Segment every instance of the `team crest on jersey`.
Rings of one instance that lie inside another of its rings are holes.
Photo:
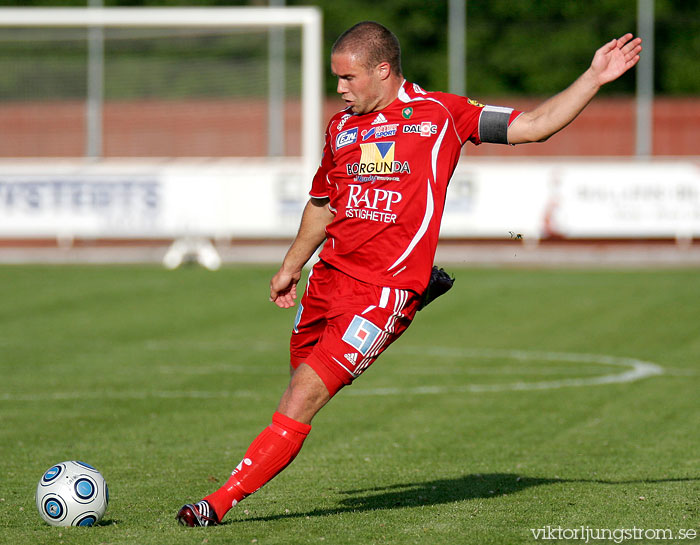
[[[358,135],[358,128],[353,128],[342,132],[337,135],[336,140],[336,150],[356,142]]]
[[[342,339],[365,357],[382,330],[374,324],[368,320],[359,316],[355,315],[351,323],[343,335]]]
[[[410,119],[413,114],[413,110],[410,106],[406,106],[402,111],[401,109],[401,115],[402,115],[404,119]]]

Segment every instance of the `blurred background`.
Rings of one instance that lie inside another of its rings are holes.
[[[277,262],[295,232],[322,146],[322,132],[329,117],[342,108],[328,64],[329,49],[339,34],[359,20],[377,20],[392,29],[401,40],[404,76],[426,89],[456,92],[486,103],[528,109],[566,87],[587,68],[597,47],[629,31],[644,37],[644,49],[641,65],[606,87],[571,125],[547,142],[516,147],[467,144],[448,193],[438,258],[441,262],[519,264],[567,263],[700,264],[700,3],[680,0],[594,0],[586,2],[519,0],[456,0],[190,1],[162,0],[0,1],[0,262],[163,261],[170,267],[194,260],[212,268],[229,261]],[[296,13],[303,22],[284,22],[281,12]],[[206,24],[196,19],[206,11]]]

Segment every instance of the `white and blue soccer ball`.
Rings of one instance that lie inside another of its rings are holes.
[[[102,519],[107,507],[109,498],[107,485],[101,473],[93,467],[80,461],[65,461],[50,467],[43,475],[39,481],[36,492],[36,504],[40,515],[49,524],[55,526],[92,526]]]

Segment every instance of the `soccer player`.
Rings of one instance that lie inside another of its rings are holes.
[[[298,233],[270,284],[270,301],[284,309],[294,306],[302,268],[321,244],[320,261],[313,267],[296,313],[290,345],[291,379],[269,424],[252,443],[224,486],[199,502],[183,506],[175,518],[187,527],[217,525],[232,507],[267,483],[296,457],[310,431],[313,416],[342,388],[362,374],[411,323],[429,283],[448,184],[465,143],[517,144],[543,141],[572,122],[604,84],[617,78],[638,63],[642,40],[627,34],[598,48],[588,69],[566,89],[530,111],[484,105],[464,97],[438,92],[428,92],[403,78],[399,42],[394,34],[376,22],[361,22],[342,34],[331,49],[331,69],[338,80],[337,91],[348,106],[331,118],[326,131],[322,161],[313,181]]]

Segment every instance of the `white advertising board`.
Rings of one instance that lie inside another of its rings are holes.
[[[76,237],[97,238],[158,238],[190,235],[220,237],[263,237],[286,236],[297,228],[305,197],[301,181],[301,163],[284,161],[266,163],[245,161],[179,161],[158,163],[136,162],[102,162],[98,164],[44,163],[0,163],[0,238]]]
[[[700,235],[700,164],[678,161],[674,162],[624,163],[581,163],[568,165],[553,180],[549,195],[552,229],[568,237],[664,237],[687,238]]]
[[[479,162],[471,163],[464,158],[453,175],[448,191],[441,231],[441,237],[507,238],[510,232],[520,233],[529,238],[539,238],[541,219],[547,199],[549,166],[541,163],[533,163],[525,167],[519,163]]]
[[[454,175],[448,194],[441,237],[471,237],[502,238],[517,232],[530,239],[551,237],[576,238],[695,238],[700,236],[700,162],[692,160],[666,160],[646,161],[624,160],[574,161],[470,161],[463,158]]]
[[[106,161],[95,163],[63,161],[0,161],[0,238],[174,238],[187,235],[240,238],[292,237],[296,233],[311,181],[304,178],[301,160],[268,161],[255,159],[240,160]],[[622,161],[471,160],[465,156],[456,171],[448,192],[441,234],[445,238],[505,238],[515,232],[531,239],[555,235],[567,238],[691,238],[700,236],[700,163],[692,160]]]

